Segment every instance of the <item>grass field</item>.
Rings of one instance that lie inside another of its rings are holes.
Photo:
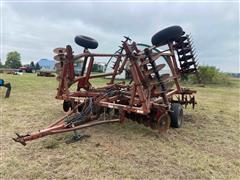
[[[53,78],[38,77],[34,74],[25,74],[19,76],[0,74],[6,81],[10,81],[12,85],[12,93],[9,99],[0,98],[1,114],[1,119],[0,123],[1,129],[1,156],[0,179],[126,179],[240,179],[240,137],[240,121],[239,117],[240,111],[239,103],[240,91],[240,81],[232,79],[232,84],[227,87],[216,86],[197,87],[193,87],[198,91],[197,96],[198,104],[195,110],[188,108],[184,111],[184,116],[185,120],[182,128],[178,129],[170,129],[167,134],[160,135],[145,127],[129,121],[123,125],[116,124],[96,126],[82,131],[86,134],[91,135],[91,137],[75,143],[65,144],[65,141],[71,137],[72,133],[61,134],[47,137],[28,143],[25,147],[11,139],[15,132],[24,133],[37,130],[46,126],[63,115],[62,106],[60,101],[54,98],[56,93],[57,81]],[[5,89],[1,88],[1,98],[5,93]],[[104,83],[104,80],[99,80],[99,84]]]

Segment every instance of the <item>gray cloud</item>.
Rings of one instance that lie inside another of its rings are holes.
[[[198,54],[199,54],[200,64],[205,64],[214,65],[224,71],[230,71],[235,72],[239,71],[239,30],[238,3],[152,3],[121,3],[117,2],[107,3],[92,2],[86,3],[56,3],[10,3],[4,3],[3,10],[3,61],[8,51],[16,50],[21,53],[23,62],[36,61],[41,58],[52,58],[52,48],[71,44],[76,52],[83,49],[74,44],[73,39],[76,34],[83,34],[91,36],[99,41],[99,47],[95,52],[114,52],[120,44],[123,35],[128,35],[138,42],[150,44],[151,36],[159,30],[171,25],[181,25],[187,33],[191,33],[193,37]]]

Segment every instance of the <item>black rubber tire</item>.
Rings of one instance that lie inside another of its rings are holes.
[[[77,35],[79,36],[76,36],[74,40],[77,45],[78,43],[78,45],[88,49],[96,49],[98,46],[98,42],[94,39],[90,37],[81,35]]]
[[[168,114],[170,114],[171,122],[171,127],[176,128],[180,128],[182,124],[183,120],[183,109],[181,104],[177,103],[172,103],[171,106],[171,111],[173,111]]]
[[[151,41],[153,45],[157,46],[161,46],[165,45],[169,42],[178,40],[184,33],[183,29],[179,26],[171,26],[169,27],[164,29],[158,32],[154,35],[152,37]]]

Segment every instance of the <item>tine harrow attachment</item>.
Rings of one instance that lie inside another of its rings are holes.
[[[177,52],[180,66],[180,72],[182,75],[195,74],[197,75],[199,82],[200,82],[197,66],[198,68],[196,59],[197,57],[193,43],[191,36],[185,34],[177,40],[176,39],[175,44],[174,46]]]
[[[171,26],[156,33],[151,40],[153,45],[148,45],[137,43],[125,35],[124,39],[116,52],[108,54],[93,53],[89,50],[98,48],[98,42],[93,38],[81,35],[75,37],[75,43],[83,48],[82,52],[78,54],[73,53],[72,46],[68,45],[64,48],[57,48],[53,50],[55,55],[57,78],[58,82],[57,93],[55,98],[63,102],[63,109],[66,113],[66,115],[42,130],[24,135],[17,134],[13,140],[26,146],[26,142],[50,135],[72,131],[76,136],[76,131],[85,128],[107,123],[124,123],[126,118],[150,128],[160,133],[166,132],[170,126],[177,128],[181,127],[183,118],[183,107],[191,104],[194,109],[196,103],[195,98],[196,91],[185,88],[180,85],[180,81],[181,75],[197,73],[196,57],[190,36],[186,34],[180,26]],[[106,68],[105,73],[96,74],[92,72],[95,59],[103,57],[109,59],[106,65],[112,68]],[[93,85],[91,79],[109,77],[108,83],[99,87]],[[124,82],[115,82],[117,75],[121,75],[125,71],[130,74],[128,83]],[[77,74],[74,69],[79,62],[81,63],[80,70]],[[163,51],[157,48],[166,47]],[[76,85],[76,90],[71,86]]]

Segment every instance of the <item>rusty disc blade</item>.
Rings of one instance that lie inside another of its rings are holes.
[[[164,68],[165,66],[165,64],[160,64],[156,66],[156,69],[153,69],[153,68],[147,71],[145,74],[147,76],[155,72],[157,72]]]
[[[161,83],[165,83],[164,82],[172,80],[172,77],[170,77],[170,74],[166,73],[167,74],[163,74],[160,76],[161,80],[162,81],[158,81],[157,79],[150,80],[150,84],[153,85],[157,85]]]
[[[61,54],[62,52],[62,54],[66,53],[66,49],[64,48],[58,47],[60,48],[56,48],[52,51],[56,54]]]
[[[159,134],[160,133],[164,133],[168,131],[166,130],[168,130],[170,126],[170,122],[171,122],[169,114],[165,113],[167,114],[164,114],[161,116],[160,117],[158,120],[157,125]]]
[[[65,57],[64,54],[59,54],[54,56],[54,60],[59,61],[65,61]]]

